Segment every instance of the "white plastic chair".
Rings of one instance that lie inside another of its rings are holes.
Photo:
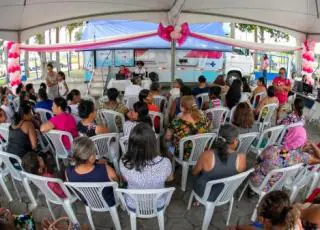
[[[255,108],[256,108],[256,107],[260,101],[266,97],[267,96],[266,92],[263,92],[255,94],[254,99],[253,97],[252,107]]]
[[[48,120],[48,116],[49,118],[49,119],[53,117],[54,116],[52,112],[52,111],[45,109],[38,108],[34,110],[36,111],[35,112],[39,114],[40,116],[41,121],[42,123],[46,123]]]
[[[98,115],[100,118],[103,124],[105,124],[108,128],[110,132],[120,133],[121,130],[119,128],[117,124],[116,119],[118,116],[121,120],[121,123],[122,129],[125,121],[125,118],[123,114],[112,110],[110,110],[102,109],[98,111]]]
[[[128,148],[128,144],[129,136],[124,136],[120,138],[119,141],[120,146],[122,154],[125,154],[127,152]]]
[[[63,137],[69,138],[68,139],[71,145],[73,141],[73,139],[72,135],[68,132],[57,130],[52,130],[44,134],[48,141],[49,139],[49,146],[52,152],[53,153],[54,153],[57,166],[58,170],[60,170],[59,158],[60,159],[67,159],[70,154],[69,150],[66,149],[62,141]]]
[[[89,95],[85,95],[87,96],[82,97],[82,100],[88,100],[94,103],[95,105],[96,103],[96,102],[95,98]]]
[[[165,230],[164,223],[164,213],[166,209],[170,202],[173,193],[176,188],[170,187],[172,188],[156,189],[116,189],[117,194],[122,204],[126,209],[126,210],[130,216],[131,230],[137,230],[136,223],[136,218],[152,218],[157,217],[159,224],[159,230]],[[135,212],[130,208],[128,206],[126,202],[126,198],[130,197],[134,201],[135,205]],[[165,199],[164,206],[160,208],[157,204],[159,199]]]
[[[186,190],[187,179],[189,168],[189,166],[194,166],[197,162],[201,154],[202,153],[203,153],[206,148],[211,147],[211,145],[217,134],[213,133],[206,133],[202,134],[193,135],[186,137],[182,138],[179,142],[179,155],[178,157],[174,156],[173,159],[172,165],[174,171],[175,167],[175,162],[176,162],[181,165],[182,165],[182,174],[181,187],[182,191]],[[192,142],[192,148],[189,159],[185,161],[183,157],[184,157],[184,144],[187,142]]]
[[[295,200],[300,190],[306,187],[310,184],[311,184],[311,187],[313,183],[312,183],[317,173],[320,168],[320,165],[310,166],[311,165],[307,165],[303,167],[302,167],[298,174],[291,178],[291,181],[287,180],[284,186],[286,189],[290,191],[290,201],[293,203]]]
[[[273,117],[277,110],[278,106],[278,104],[269,104],[264,106],[263,106],[261,110],[260,111],[257,121],[255,123],[259,126],[259,130],[262,131],[263,131],[265,127],[271,126],[272,120]],[[263,112],[266,108],[267,109],[267,113],[265,114],[262,122],[260,122],[262,118]]]
[[[280,126],[275,126],[264,130],[259,137],[259,139],[256,145],[257,146],[251,146],[251,149],[249,150],[258,155],[262,152],[265,147],[278,143],[278,141],[285,127],[284,125],[278,125]],[[263,146],[260,145],[264,144],[263,145]]]
[[[131,96],[127,95],[129,96],[124,96],[123,98],[123,102],[129,110],[133,110],[133,106],[138,100],[139,102],[139,100],[138,96],[134,96],[134,95]]]
[[[34,209],[37,205],[37,203],[35,199],[31,189],[28,183],[24,183],[23,179],[23,175],[21,174],[22,170],[17,170],[19,169],[15,168],[11,161],[12,160],[16,161],[17,165],[22,166],[22,162],[20,158],[16,155],[0,151],[0,159],[2,162],[3,166],[0,165],[1,171],[0,184],[9,200],[9,202],[13,200],[11,195],[9,191],[6,186],[3,176],[7,176],[9,173],[11,177],[13,185],[19,201],[21,201],[21,194],[20,196],[21,191],[18,190],[16,182],[17,181],[23,184],[23,186],[31,203],[30,210]]]
[[[118,188],[118,184],[115,182],[111,182],[89,183],[83,183],[65,182],[65,185],[70,188],[73,192],[78,198],[80,200],[85,200],[85,205],[86,213],[92,230],[95,230],[95,228],[91,212],[91,210],[97,212],[110,212],[111,217],[115,226],[116,230],[121,230],[121,227],[119,219],[117,210],[118,202],[117,198],[115,196],[116,205],[109,207],[103,196],[103,189],[109,187],[113,189],[114,193],[116,188]]]
[[[199,109],[202,110],[206,101],[207,102],[209,101],[209,97],[208,93],[201,93],[203,94],[199,94],[196,96],[196,100],[199,101],[201,101],[201,104],[199,105]]]
[[[22,175],[24,175],[24,179],[25,183],[32,182],[41,192],[45,197],[47,205],[53,219],[56,220],[56,218],[53,212],[51,205],[51,203],[58,205],[62,205],[67,215],[73,224],[74,223],[78,223],[78,221],[73,211],[72,207],[72,203],[74,203],[77,199],[75,196],[71,195],[69,191],[61,179],[55,178],[44,177],[24,172],[22,172]],[[61,198],[49,187],[48,183],[55,183],[59,185],[66,196],[66,198]]]
[[[156,118],[158,117],[159,121],[159,132],[155,132],[161,135],[164,134],[164,116],[163,114],[159,112],[155,112],[149,111],[149,115],[152,121],[153,126],[154,130],[156,130],[154,124]]]
[[[278,169],[273,170],[268,173],[261,184],[257,186],[253,184],[250,180],[248,181],[240,195],[239,200],[240,201],[242,197],[244,192],[247,188],[249,186],[253,192],[254,192],[259,195],[259,199],[258,203],[259,203],[265,194],[269,192],[282,189],[284,185],[287,180],[288,179],[296,175],[303,165],[304,164],[298,164],[289,167]],[[280,176],[278,180],[267,190],[267,186],[270,179],[275,176]],[[257,209],[256,207],[252,215],[251,220],[253,223],[256,219],[257,213]]]
[[[254,169],[251,169],[247,171],[230,177],[224,178],[217,180],[212,180],[207,182],[204,193],[203,197],[198,196],[193,190],[191,193],[187,209],[190,210],[193,199],[194,198],[199,202],[205,206],[205,212],[204,219],[202,225],[202,230],[207,230],[211,221],[214,210],[216,206],[220,206],[229,203],[229,210],[226,224],[228,227],[232,211],[234,200],[234,193],[242,183]],[[208,201],[213,185],[224,184],[223,189],[217,197],[215,201]]]
[[[165,114],[167,110],[168,105],[168,101],[166,97],[162,96],[153,96],[153,105],[154,103],[157,107],[158,105],[158,107],[163,114]]]
[[[97,149],[100,158],[102,157],[106,157],[110,163],[111,162],[112,162],[117,173],[120,175],[119,164],[119,134],[117,133],[108,133],[106,134],[102,134],[94,136],[90,138],[94,143]]]
[[[228,112],[229,114],[229,109],[224,107],[217,107],[219,108],[214,108],[206,110],[205,113],[208,118],[208,114],[211,118],[211,125],[212,131],[218,133],[219,130],[221,125],[225,123],[227,118]]]
[[[239,144],[237,148],[237,152],[246,153],[247,153],[253,142],[253,141],[259,137],[260,133],[256,132],[252,132],[252,133],[241,134],[238,136]]]
[[[108,96],[103,96],[99,98],[99,102],[100,108],[102,108],[104,104],[105,103],[109,101],[109,100]]]
[[[8,144],[9,134],[9,129],[10,123],[5,123],[0,125],[0,134],[2,138],[0,138],[0,143],[2,150],[5,150]]]

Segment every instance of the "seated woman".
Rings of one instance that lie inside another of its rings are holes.
[[[71,110],[71,113],[77,120],[79,116],[78,111],[78,106],[80,102],[81,98],[81,94],[79,90],[75,89],[72,89],[69,94],[68,93],[66,100],[67,98],[68,105]]]
[[[275,95],[275,91],[274,86],[269,86],[267,90],[267,97],[259,101],[258,105],[254,111],[254,112],[257,118],[258,117],[260,112],[263,107],[269,104],[278,104],[279,106],[279,101],[278,99]],[[267,110],[266,108],[264,112],[263,110],[262,118],[267,114]]]
[[[159,82],[155,82],[151,84],[150,87],[150,92],[152,96],[161,96],[161,86]]]
[[[272,145],[267,147],[259,156],[256,161],[255,167],[255,171],[250,175],[252,175],[250,179],[254,185],[259,186],[264,180],[266,175],[271,171],[275,169],[279,169],[295,165],[300,163],[307,164],[316,164],[320,163],[320,150],[317,148],[306,148],[304,145],[307,139],[307,135],[306,130],[302,127],[298,127],[289,130],[285,137],[284,143],[281,145]],[[268,191],[279,178],[282,175],[276,175],[268,181],[266,190]]]
[[[207,102],[205,102],[204,108],[207,109],[209,109],[216,108],[221,106],[221,101],[220,97],[221,89],[219,86],[213,86],[209,88],[209,101]]]
[[[180,97],[178,97],[172,102],[169,112],[169,117],[171,121],[176,115],[177,115],[181,113],[180,106],[180,99],[184,96],[188,96],[192,95],[192,91],[190,87],[186,86],[183,86],[180,90]]]
[[[226,83],[225,79],[225,75],[223,74],[220,75],[219,74],[213,83],[213,86],[217,86],[221,87],[221,94],[226,94],[228,92],[229,88],[229,87]]]
[[[305,120],[305,118],[303,114],[304,104],[304,102],[302,98],[296,98],[293,105],[293,112],[285,117],[282,121],[279,122],[279,124],[286,125],[288,125],[299,122],[304,122]]]
[[[252,91],[248,83],[248,81],[246,77],[242,77],[241,79],[242,85],[242,95],[240,101],[242,102],[246,102],[248,101],[249,103],[249,98],[251,97],[252,93]]]
[[[272,191],[264,196],[260,202],[257,209],[258,222],[256,222],[251,225],[247,225],[232,227],[227,228],[230,230],[254,230],[258,229],[273,230],[293,230],[291,229],[299,230],[303,230],[299,216],[299,210],[293,205],[291,205],[290,199],[287,193],[283,191]]]
[[[153,103],[153,96],[150,91],[151,90],[144,89],[140,91],[139,96],[139,101],[142,102],[146,103],[148,107],[149,111],[156,112],[160,112],[160,110],[158,106],[154,104]]]
[[[97,152],[96,146],[92,140],[87,137],[80,137],[75,139],[73,143],[72,156],[75,162],[75,166],[68,167],[65,172],[66,180],[70,182],[105,182],[118,181],[118,177],[113,169],[104,162],[97,162],[96,158]],[[112,188],[103,188],[102,194],[109,207],[115,206],[114,194]],[[84,204],[86,202],[83,200]]]
[[[5,122],[10,123],[12,122],[12,117],[13,119],[14,112],[11,106],[7,96],[5,96],[5,95],[1,97],[1,109],[6,112],[7,121]]]
[[[81,100],[78,108],[79,112],[79,117],[82,119],[78,122],[77,127],[78,131],[83,135],[90,137],[100,134],[108,133],[108,128],[101,124],[99,125],[96,124],[96,113],[93,102],[89,100]]]
[[[264,93],[262,92],[266,93],[267,91],[266,82],[265,84],[265,79],[262,77],[260,77],[257,81],[257,87],[253,90],[252,95],[252,99],[256,94],[260,93]]]
[[[155,147],[157,144],[156,136],[150,125],[144,123],[140,123],[132,129],[129,139],[128,151],[122,158],[120,161],[120,170],[124,180],[128,183],[128,189],[160,189],[165,187],[165,181],[171,179],[172,175],[172,166],[170,161],[168,158],[162,157]],[[126,201],[131,209],[135,209],[135,204],[133,200],[128,197]],[[158,202],[158,208],[162,208],[164,206],[165,198],[160,198]]]
[[[36,152],[32,151],[33,152],[28,152],[22,159],[22,168],[28,173],[45,177],[55,178],[56,177],[48,165],[46,161],[42,155]],[[50,182],[49,181],[48,185],[51,190],[59,197],[62,198],[66,198],[66,196],[59,184]]]
[[[13,117],[13,121],[9,128],[9,135],[8,139],[7,152],[17,155],[21,158],[27,153],[31,151],[36,149],[37,145],[37,136],[35,128],[32,122],[32,110],[30,104],[22,102],[19,107],[19,111],[15,113]]]
[[[238,129],[230,124],[225,125],[221,126],[218,136],[215,140],[212,146],[212,150],[209,150],[202,153],[197,163],[193,169],[192,174],[197,177],[197,178],[194,184],[194,190],[198,196],[202,197],[204,193],[207,182],[232,176],[245,171],[246,167],[246,155],[241,153],[237,153],[236,150],[239,143],[237,138],[239,134]],[[219,184],[212,187],[210,195],[208,201],[214,202],[224,187],[222,184]]]
[[[52,111],[52,107],[53,101],[49,99],[48,100],[48,96],[46,92],[46,89],[42,88],[40,88],[38,92],[39,101],[35,104],[35,109],[39,108],[41,109],[45,109],[51,111]]]
[[[56,130],[65,131],[71,133],[72,137],[74,138],[78,137],[78,132],[77,128],[76,121],[72,115],[66,112],[67,108],[67,103],[65,99],[61,97],[59,97],[54,99],[53,104],[52,111],[55,116],[50,119],[49,121],[44,124],[41,125],[40,130],[40,131],[45,133],[50,131],[51,130]],[[62,141],[66,149],[69,150],[71,149],[71,143],[70,143],[68,138],[67,137],[63,137]]]
[[[134,111],[131,111],[127,114],[128,118],[128,119],[124,124],[123,130],[124,136],[129,136],[131,131],[137,124],[142,123],[146,123],[152,127],[152,123],[149,113],[148,107],[146,103],[138,101],[133,105]]]
[[[246,102],[242,102],[238,104],[234,112],[233,116],[232,120],[233,119],[232,123],[236,126],[238,127],[240,135],[241,134],[253,132],[258,132],[258,128],[254,123],[254,116],[253,111],[249,104]]]
[[[27,93],[28,93],[30,101],[31,99],[33,103],[36,103],[37,101],[37,96],[33,87],[33,84],[31,83],[27,83],[29,84],[26,84],[25,88]]]
[[[129,69],[123,65],[121,65],[119,70],[118,74],[125,76],[126,79],[130,77],[131,77],[131,73]]]
[[[235,79],[232,83],[232,84],[225,97],[225,103],[227,107],[231,110],[233,107],[239,103],[242,95],[242,83],[239,79]]]
[[[181,113],[171,122],[169,126],[165,137],[168,142],[172,142],[173,146],[170,147],[169,152],[172,154],[179,155],[179,141],[183,138],[192,135],[200,134],[209,132],[210,123],[206,116],[199,110],[197,105],[193,96],[183,96],[181,99]],[[192,143],[186,143],[185,148],[184,155],[184,159],[188,160],[191,153],[192,147]]]
[[[317,188],[307,199],[303,205],[297,205],[300,211],[300,216],[304,229],[310,229],[315,230],[320,228],[320,192],[320,188]]]
[[[182,79],[178,79],[180,78],[176,79],[175,80],[173,83],[169,93],[169,96],[175,97],[175,98],[180,96],[180,90],[184,85],[184,81],[183,83]]]

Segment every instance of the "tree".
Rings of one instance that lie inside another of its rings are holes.
[[[72,35],[73,31],[82,25],[82,23],[70,23],[72,24],[68,24],[66,27],[67,33],[68,31],[69,38],[69,42],[73,41],[72,40]],[[68,63],[69,61],[68,66],[70,66],[69,69],[70,71],[72,68],[72,61],[71,52],[69,52]]]
[[[80,41],[82,37],[83,32],[80,30],[76,32],[75,35],[75,39],[76,41]],[[77,54],[78,64],[78,69],[80,69],[80,53],[78,50]]]
[[[41,66],[40,65],[41,73],[41,78],[44,78],[46,70],[46,53],[44,52],[38,52],[38,54],[40,58]],[[45,39],[44,33],[36,33],[35,38],[36,43],[39,44],[44,44],[45,40],[44,37]],[[37,72],[37,67],[36,70]]]

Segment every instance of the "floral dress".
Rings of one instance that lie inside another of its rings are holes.
[[[301,163],[307,164],[309,160],[310,156],[309,154],[298,149],[287,151],[283,146],[275,145],[271,145],[265,149],[257,159],[256,161],[255,170],[252,175],[250,179],[255,186],[259,186],[263,181],[269,172],[275,169],[279,169],[284,168],[295,165]],[[264,190],[267,193],[277,181],[281,178],[282,174],[280,172],[279,174],[272,176],[268,182]]]
[[[200,134],[209,132],[210,122],[207,118],[207,117],[203,115],[198,122],[194,124],[190,122],[184,120],[180,117],[176,117],[171,123],[169,127],[173,134],[173,145],[175,149],[174,153],[177,157],[179,154],[179,141],[183,138],[192,135]],[[190,156],[192,149],[192,142],[186,142],[184,146],[184,151],[183,160],[188,160]]]

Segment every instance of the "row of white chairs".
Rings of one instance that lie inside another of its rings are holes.
[[[131,229],[136,229],[136,218],[150,218],[157,217],[159,224],[161,230],[165,229],[164,222],[164,213],[169,204],[175,188],[153,189],[118,189],[118,185],[114,182],[104,183],[82,183],[64,182],[59,179],[39,176],[27,173],[22,170],[18,170],[11,164],[10,159],[14,159],[21,164],[21,159],[15,155],[3,152],[0,152],[0,158],[4,164],[5,170],[0,170],[0,178],[3,178],[10,174],[12,178],[13,184],[17,180],[23,183],[30,199],[33,200],[32,210],[37,206],[37,202],[33,195],[30,184],[35,185],[45,197],[47,205],[53,219],[57,219],[52,209],[51,204],[61,205],[72,222],[77,223],[78,221],[71,205],[78,199],[85,202],[86,213],[90,224],[91,229],[95,229],[91,211],[100,212],[110,212],[114,224],[116,229],[121,229],[121,227],[117,211],[117,207],[120,201],[121,205],[125,208],[130,217]],[[193,198],[205,206],[206,210],[202,227],[202,229],[208,229],[213,213],[215,207],[229,203],[230,205],[227,221],[228,226],[234,201],[234,193],[253,170],[253,169],[231,177],[218,180],[214,180],[207,183],[204,194],[201,198],[193,190],[189,199],[188,210],[190,209]],[[116,202],[116,206],[110,207],[104,199],[102,193],[103,189],[107,187],[113,188],[114,194],[114,198]],[[224,187],[220,194],[214,202],[208,200],[212,186],[223,183]],[[59,185],[67,198],[61,198],[54,193],[50,188],[49,183],[55,183]],[[12,197],[4,181],[0,179],[0,185],[7,195],[9,200],[12,201]],[[127,205],[126,201],[129,196],[134,202],[135,206],[135,210]],[[159,199],[165,199],[161,208],[157,206]]]

